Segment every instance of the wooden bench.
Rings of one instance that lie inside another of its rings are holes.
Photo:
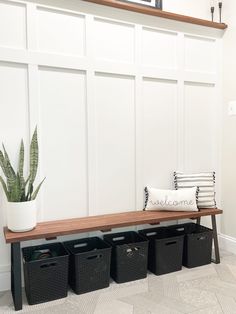
[[[6,227],[4,227],[5,242],[11,244],[11,288],[15,309],[16,311],[22,309],[22,289],[21,266],[21,242],[38,239],[45,239],[49,240],[54,239],[60,236],[96,231],[110,231],[115,228],[133,226],[147,224],[158,224],[162,222],[186,219],[196,219],[199,225],[201,217],[206,216],[211,216],[215,254],[215,258],[212,262],[220,263],[220,259],[218,242],[216,220],[216,215],[224,213],[219,209],[203,209],[198,212],[180,212],[158,211],[136,211],[119,213],[79,218],[45,222],[39,223],[35,229],[31,231],[22,233],[13,233]]]

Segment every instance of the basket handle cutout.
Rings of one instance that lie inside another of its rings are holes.
[[[38,252],[42,254],[49,253],[51,252],[50,249],[43,249],[39,250],[35,250],[34,252]]]
[[[116,241],[124,240],[126,238],[123,236],[119,237],[116,237],[111,240]]]
[[[177,228],[176,231],[181,232],[185,230],[183,227],[181,228]]]
[[[93,255],[86,258],[89,260],[96,259],[97,257],[97,259],[102,257],[102,254],[98,254],[100,255]]]
[[[40,268],[46,268],[53,267],[57,265],[57,263],[53,262],[55,263],[49,263],[40,265]]]
[[[77,243],[79,244],[75,244],[74,247],[75,248],[79,248],[88,246],[88,243]]]
[[[146,236],[152,236],[157,235],[157,232],[150,232],[146,233]]]
[[[177,241],[172,241],[171,242],[167,242],[165,245],[169,246],[167,245],[173,245],[177,243]]]

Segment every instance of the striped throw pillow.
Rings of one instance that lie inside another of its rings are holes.
[[[174,178],[175,188],[178,189],[196,187],[194,186],[199,187],[198,199],[197,202],[198,208],[216,208],[215,193],[215,172],[207,172],[188,174],[183,173],[179,172],[174,172]]]

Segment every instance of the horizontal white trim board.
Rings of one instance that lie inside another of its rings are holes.
[[[222,234],[219,234],[219,242],[220,248],[225,250],[234,254],[236,254],[236,238]]]

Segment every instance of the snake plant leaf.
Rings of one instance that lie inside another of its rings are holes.
[[[12,174],[11,167],[9,167],[8,163],[3,154],[1,150],[0,152],[0,165],[2,169],[4,174],[6,177],[8,186],[12,186],[10,185],[13,184],[12,180],[14,180],[14,174],[12,179]]]
[[[26,196],[25,185],[25,181],[23,176],[21,177],[18,171],[17,173],[17,177],[19,177],[20,187],[21,191],[20,202],[22,202],[26,201]]]
[[[30,148],[30,183],[33,185],[37,172],[38,164],[38,147],[37,132],[37,128],[36,126],[34,133],[32,137]]]
[[[9,191],[11,191],[11,190],[15,183],[16,179],[16,175],[14,170],[11,164],[9,157],[7,153],[4,145],[2,144],[4,152],[4,162],[7,172],[7,183]]]
[[[36,198],[42,184],[45,179],[41,182],[34,192],[34,182],[37,174],[38,162],[38,148],[37,131],[36,127],[33,135],[30,146],[30,163],[29,176],[25,181],[24,174],[24,159],[25,155],[23,139],[21,142],[19,156],[18,166],[17,173],[13,168],[6,150],[3,144],[3,151],[0,150],[0,166],[6,178],[6,182],[0,175],[0,184],[2,185],[8,201],[13,202],[20,202],[29,201]]]
[[[26,187],[29,182],[30,178],[30,175],[29,175],[25,182],[25,201],[26,201],[30,200],[28,199],[30,194],[30,191],[29,190],[30,190],[28,186],[28,190],[27,195],[26,192]],[[32,186],[31,189],[32,191]]]
[[[27,196],[27,200],[29,201],[33,198],[31,198],[33,191],[33,183],[32,185],[29,181],[28,191]]]
[[[23,191],[21,187],[21,194],[20,202],[24,202],[27,201],[26,198],[25,189],[23,189]]]
[[[16,177],[15,171],[14,170],[12,166],[8,155],[5,148],[4,144],[2,144],[4,152],[5,162],[6,165],[8,170],[9,170],[10,174],[14,177]]]
[[[2,185],[4,191],[8,201],[9,201],[9,193],[7,189],[7,186],[3,178],[0,176],[0,181]]]
[[[12,188],[10,194],[10,201],[13,202],[20,202],[21,198],[21,193],[20,178],[18,173],[16,176],[16,179],[13,185],[12,184]]]
[[[30,179],[30,175],[29,175],[25,182],[25,188],[28,183]]]
[[[46,178],[47,177],[45,177],[38,186],[35,190],[31,198],[31,200],[35,200],[42,185]]]
[[[25,187],[25,182],[23,174],[24,170],[24,144],[22,139],[21,141],[20,150],[19,154],[19,158],[18,171],[20,179],[21,187],[22,191]]]
[[[8,176],[8,174],[5,160],[4,156],[1,150],[0,151],[0,165],[3,172],[6,177]]]
[[[5,157],[6,155],[8,159],[5,158],[1,150],[0,153],[0,165],[6,178],[7,182],[8,194],[4,193],[7,195],[8,200],[10,200],[11,191],[13,186],[15,182],[15,178],[14,171],[9,163],[9,158],[5,149]]]

